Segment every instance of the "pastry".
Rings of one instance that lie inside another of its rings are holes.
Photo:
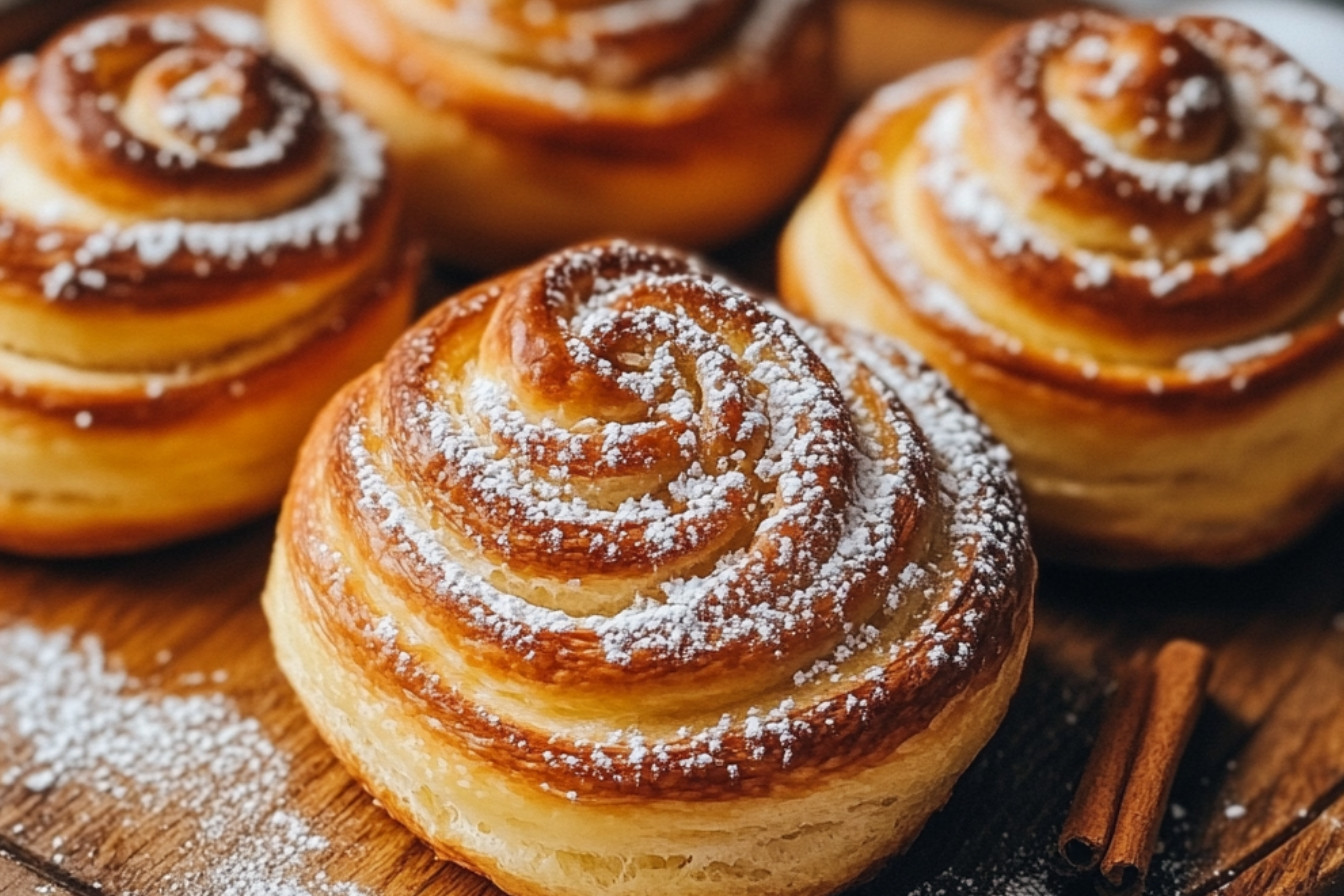
[[[891,341],[785,318],[678,252],[619,241],[574,247],[460,294],[431,311],[372,369],[329,403],[306,443],[283,511],[263,599],[280,663],[318,728],[365,788],[439,854],[479,871],[511,894],[754,894],[828,894],[910,841],[996,726],[1018,679],[1030,628],[1035,569],[1007,456],[934,372]]]
[[[1015,455],[1039,549],[1060,558],[1107,565],[1236,564],[1273,552],[1318,520],[1344,488],[1344,289],[1344,186],[1339,178],[1344,139],[1337,99],[1311,74],[1255,32],[1229,20],[1190,17],[1143,23],[1087,11],[1063,14],[1012,28],[973,60],[945,64],[884,88],[850,122],[819,181],[790,222],[781,249],[781,292],[795,310],[896,333],[944,371]]]
[[[271,0],[267,15],[278,46],[306,70],[335,76],[348,99],[389,135],[391,149],[416,185],[409,206],[437,256],[472,269],[497,269],[580,240],[617,233],[657,238],[693,248],[716,244],[745,233],[799,189],[824,152],[837,110],[831,3],[826,0],[699,0],[685,4],[653,0],[605,0],[517,2],[450,0]]]
[[[316,411],[339,386],[378,358],[406,324],[415,287],[416,260],[398,236],[398,206],[380,137],[332,98],[316,93],[266,48],[257,18],[213,7],[194,14],[106,15],[70,27],[33,56],[16,57],[0,72],[0,548],[42,554],[92,554],[137,549],[225,527],[278,505],[303,434]]]

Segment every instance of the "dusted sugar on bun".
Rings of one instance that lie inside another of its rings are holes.
[[[781,291],[791,307],[824,318],[863,323],[906,339],[947,375],[1015,454],[1039,544],[1048,553],[1101,564],[1239,563],[1273,552],[1314,523],[1344,492],[1344,202],[1344,132],[1337,97],[1283,52],[1243,25],[1211,17],[1140,22],[1090,12],[1065,14],[1009,29],[974,61],[946,64],[879,91],[847,128],[820,180],[787,228],[781,254]]]
[[[438,853],[486,875],[511,894],[797,895],[830,893],[910,842],[996,727],[1018,679],[1030,629],[1035,568],[1007,455],[936,374],[892,341],[817,327],[783,316],[676,252],[615,242],[573,248],[459,295],[433,310],[373,369],[330,403],[306,444],[283,514],[263,600],[281,665],[320,731],[367,790]]]
[[[482,3],[465,0],[271,0],[267,15],[279,46],[307,70],[337,77],[344,95],[389,135],[392,151],[410,172],[410,208],[438,256],[476,270],[523,262],[575,241],[614,233],[635,234],[696,247],[718,244],[748,231],[796,192],[822,155],[836,116],[832,6],[827,0],[574,0]]]
[[[397,237],[397,205],[380,136],[331,98],[315,92],[267,49],[257,18],[213,7],[194,14],[108,15],[77,24],[52,39],[36,56],[16,57],[0,75],[0,548],[37,553],[87,554],[138,549],[228,526],[279,504],[303,432],[334,390],[379,358],[409,319],[416,265]]]

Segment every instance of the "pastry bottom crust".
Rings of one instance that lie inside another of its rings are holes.
[[[350,308],[326,317],[304,341],[280,356],[234,372],[207,369],[186,374],[187,382],[151,397],[145,394],[150,379],[141,379],[139,398],[129,402],[125,394],[90,392],[87,410],[76,410],[65,382],[59,408],[23,387],[9,373],[29,363],[17,357],[0,357],[0,499],[0,549],[34,555],[77,556],[129,552],[220,530],[275,508],[281,499],[300,443],[313,417],[333,391],[376,361],[409,320],[415,293],[414,265],[408,262]],[[79,382],[97,382],[97,374],[75,373]],[[114,407],[106,416],[100,404]]]
[[[502,771],[457,745],[461,734],[426,727],[426,715],[409,696],[382,688],[363,674],[360,658],[344,655],[317,623],[309,584],[299,578],[286,550],[288,512],[284,512],[263,602],[281,666],[325,740],[386,810],[444,857],[484,874],[514,896],[786,896],[822,896],[837,890],[911,843],[929,816],[945,803],[955,782],[999,724],[1019,678],[1029,639],[1029,609],[1019,614],[1017,641],[995,672],[950,699],[928,727],[884,755],[854,765],[785,773],[762,795],[738,795],[700,801],[630,797],[601,799],[551,792]]]

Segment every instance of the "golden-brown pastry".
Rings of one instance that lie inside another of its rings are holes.
[[[314,414],[338,387],[379,357],[408,321],[417,267],[397,237],[397,199],[390,182],[382,140],[352,113],[314,91],[267,50],[257,18],[213,7],[195,14],[108,15],[76,25],[52,39],[36,57],[17,57],[0,72],[0,548],[44,554],[88,554],[140,548],[226,526],[279,504],[298,445]]]
[[[391,150],[409,172],[411,210],[440,256],[475,269],[519,263],[578,240],[618,233],[658,238],[698,248],[743,234],[793,194],[823,153],[836,114],[831,3],[827,0],[534,0],[272,0],[267,14],[278,46],[308,71],[334,74],[348,99],[389,135]]]
[[[1018,678],[1030,627],[1035,569],[1007,456],[932,370],[888,340],[792,321],[670,250],[613,242],[572,248],[459,295],[430,312],[377,366],[331,401],[307,441],[283,513],[264,600],[280,662],[318,728],[368,791],[440,854],[485,874],[511,894],[754,894],[827,894],[910,841],[996,726]]]
[[[1120,565],[1241,562],[1277,549],[1317,520],[1344,490],[1344,188],[1340,176],[1344,131],[1336,105],[1318,80],[1256,33],[1231,21],[1200,17],[1137,23],[1099,13],[1069,13],[1010,29],[975,61],[947,64],[882,89],[848,126],[817,186],[791,220],[781,249],[781,291],[791,307],[824,318],[860,323],[904,337],[947,375],[1014,453],[1041,550],[1074,560]]]

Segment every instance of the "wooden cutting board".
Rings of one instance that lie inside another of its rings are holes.
[[[229,533],[152,554],[101,561],[47,562],[0,556],[0,894],[200,894],[350,896],[429,894],[476,896],[497,892],[489,884],[434,857],[386,816],[339,767],[306,720],[272,659],[259,604],[273,522],[266,519]],[[1149,892],[1187,896],[1324,896],[1344,889],[1344,526],[1341,516],[1284,555],[1242,571],[1113,575],[1048,566],[1043,570],[1037,631],[1023,684],[1003,727],[911,850],[848,896],[1071,896],[1091,891],[1057,873],[1051,847],[1098,725],[1110,668],[1135,650],[1180,634],[1210,643],[1217,658],[1210,699],[1179,775]],[[850,0],[844,9],[847,77],[854,97],[911,66],[972,50],[1002,19],[1000,14],[927,2]],[[768,279],[773,229],[722,253],[723,264],[759,281]],[[0,41],[26,41],[50,24],[51,14],[20,38],[0,20]]]

